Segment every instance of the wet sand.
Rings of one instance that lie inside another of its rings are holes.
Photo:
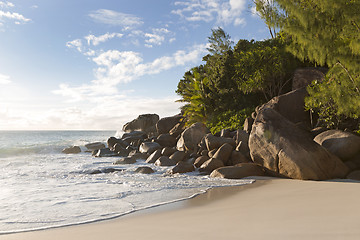
[[[322,182],[281,179],[271,179],[263,180],[259,179],[253,184],[237,187],[215,188],[206,193],[192,199],[147,210],[116,219],[89,224],[38,231],[5,235],[0,235],[1,240],[25,239],[30,240],[60,240],[127,239],[146,239],[150,240],[175,239],[266,239],[272,240],[287,239],[360,239],[360,183],[348,182]]]

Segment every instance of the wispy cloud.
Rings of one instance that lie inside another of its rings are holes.
[[[53,91],[56,94],[66,97],[71,101],[79,101],[91,99],[95,96],[118,94],[117,85],[127,83],[146,75],[154,75],[178,66],[183,66],[190,63],[197,63],[206,52],[207,44],[194,45],[191,49],[186,50],[180,50],[169,56],[164,56],[145,63],[140,53],[131,51],[126,51],[110,50],[103,52],[92,58],[92,61],[98,66],[94,71],[96,79],[87,84],[75,87],[65,84],[61,84],[57,90]]]
[[[66,46],[69,48],[74,48],[80,52],[83,52],[83,44],[81,39],[77,39],[70,41],[66,43]]]
[[[164,41],[165,41],[167,36],[172,35],[172,34],[168,29],[164,28],[154,28],[153,30],[152,28],[152,33],[145,33],[145,46],[150,47],[151,47],[154,45],[158,45],[158,46],[162,45]],[[173,38],[172,38],[172,39],[176,40]]]
[[[85,36],[85,38],[87,41],[88,45],[91,45],[96,46],[109,40],[116,37],[119,38],[123,37],[124,34],[118,33],[108,33],[98,36],[96,36],[91,34],[87,36]]]
[[[6,2],[0,1],[0,8],[8,8],[15,7],[15,5],[14,4],[10,2]]]
[[[172,11],[173,14],[177,14],[188,21],[196,22],[194,21],[203,21],[207,22],[216,21],[217,24],[222,24],[226,25],[231,24],[236,25],[234,26],[245,24],[245,20],[241,16],[243,12],[246,8],[246,0],[190,0],[186,1],[181,1],[175,2],[175,6],[180,8]]]
[[[7,84],[11,83],[10,76],[5,75],[1,74],[0,75],[0,85]]]
[[[129,29],[142,25],[143,23],[142,19],[134,15],[118,12],[112,10],[104,9],[100,9],[90,13],[89,15],[94,21],[105,24],[117,26],[120,26],[126,29]]]

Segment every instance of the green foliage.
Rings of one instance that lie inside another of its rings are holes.
[[[211,132],[214,134],[222,130],[223,129],[228,129],[233,130],[242,129],[245,119],[250,116],[253,111],[254,111],[255,107],[251,107],[253,108],[245,108],[237,111],[231,110],[226,111],[214,116],[212,119],[207,122],[207,125]]]
[[[338,127],[344,119],[353,118],[359,118],[360,114],[360,32],[359,24],[360,22],[360,1],[350,0],[346,1],[332,0],[296,0],[292,1],[282,0],[277,0],[278,4],[286,13],[285,17],[281,23],[282,28],[293,40],[288,49],[301,59],[307,59],[315,62],[321,65],[326,65],[331,67],[323,83],[316,82],[309,89],[310,96],[306,101],[307,108],[317,112],[320,116],[320,120],[324,121],[328,126],[334,127]]]
[[[220,27],[212,31],[212,35],[209,39],[210,46],[208,50],[210,53],[203,58],[205,64],[201,66],[195,67],[188,71],[180,81],[176,92],[183,98],[179,101],[187,103],[182,108],[184,114],[187,118],[189,124],[200,121],[208,125],[211,130],[215,132],[224,128],[232,129],[241,128],[246,117],[249,117],[257,106],[274,97],[289,90],[291,83],[291,78],[294,69],[302,64],[301,62],[285,51],[285,47],[289,39],[281,34],[276,38],[257,42],[255,41],[240,40],[233,50],[231,40],[229,35],[224,32]]]
[[[255,0],[251,1],[254,3],[256,9],[256,13],[262,18],[268,27],[270,33],[272,38],[276,38],[277,37],[276,28],[277,28],[279,23],[280,15],[277,4],[274,0]]]

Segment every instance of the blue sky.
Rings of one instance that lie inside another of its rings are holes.
[[[207,54],[206,45],[212,29],[220,26],[231,36],[234,42],[240,39],[252,39],[259,40],[270,37],[263,21],[251,13],[251,0],[180,0],[176,1],[162,0],[153,1],[145,0],[126,1],[122,0],[52,0],[0,1],[0,129],[5,130],[107,129],[112,130],[120,129],[124,123],[144,113],[157,113],[162,117],[178,114],[180,105],[174,101],[180,98],[175,93],[178,82],[187,70],[202,63],[201,58]]]

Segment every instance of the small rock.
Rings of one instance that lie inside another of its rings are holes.
[[[223,145],[224,143],[228,143],[234,147],[236,146],[236,143],[234,139],[230,138],[217,137],[211,134],[207,134],[205,137],[205,142],[207,149],[207,150],[212,151],[210,150],[216,149]]]
[[[198,168],[200,168],[202,164],[210,159],[208,156],[201,156],[199,157],[195,160],[194,165]]]
[[[161,157],[161,151],[163,150],[159,149],[155,151],[146,159],[146,163],[155,163],[157,159]]]
[[[185,152],[180,151],[176,151],[176,152],[172,154],[169,158],[173,160],[177,163],[184,160],[187,155]]]
[[[146,167],[138,167],[135,171],[136,173],[149,174],[154,173],[154,170],[152,168],[148,167],[144,166]]]
[[[179,173],[185,173],[194,171],[195,169],[194,165],[190,163],[181,161],[182,162],[178,162],[174,168],[170,170],[171,175],[172,174]]]
[[[163,148],[163,149],[161,153],[163,156],[170,156],[178,150],[174,149],[176,148],[167,147]]]
[[[129,158],[130,157],[136,160],[146,160],[149,156],[148,154],[137,152],[136,152],[132,154],[129,154]]]
[[[98,150],[104,148],[105,148],[105,144],[104,144],[100,142],[93,142],[95,143],[90,143],[85,145],[86,148],[91,151]]]
[[[118,156],[118,154],[117,153],[112,151],[108,148],[102,148],[104,149],[99,149],[96,154],[95,157],[109,157]]]
[[[157,161],[156,159],[155,165],[158,166],[173,166],[177,163],[175,161],[170,159],[169,157],[164,156],[160,157]]]
[[[113,163],[114,165],[127,164],[132,164],[136,163],[136,160],[131,157],[124,157],[126,158],[122,158],[118,160]]]
[[[253,122],[254,124],[254,119],[251,117],[249,117],[245,119],[243,129],[246,133],[250,134],[252,128]]]
[[[144,142],[140,145],[139,150],[142,153],[146,153],[151,154],[156,150],[161,149],[161,147],[158,143],[154,142]]]
[[[73,147],[64,148],[62,151],[62,153],[69,154],[76,154],[81,152],[81,150],[79,146],[71,146]]]

